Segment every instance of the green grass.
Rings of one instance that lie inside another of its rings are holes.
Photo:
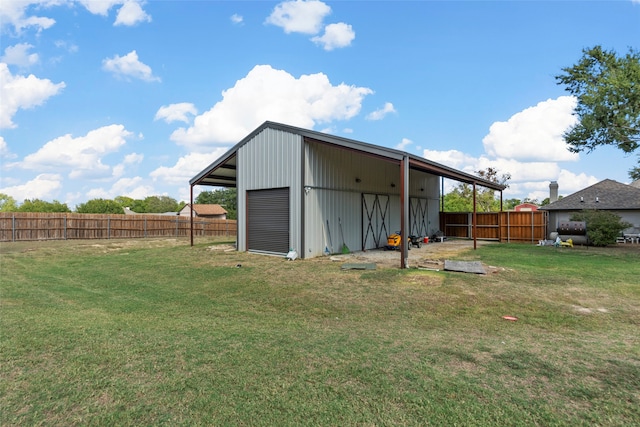
[[[594,425],[629,426],[640,421],[640,252],[615,248],[562,250],[526,245],[485,245],[459,256],[497,267],[487,276],[417,270],[340,271],[340,264],[321,259],[288,262],[280,258],[211,250],[209,244],[143,247],[114,241],[13,244],[2,244],[0,303],[0,425],[337,425],[588,426]],[[503,315],[518,316],[518,322],[504,321]]]

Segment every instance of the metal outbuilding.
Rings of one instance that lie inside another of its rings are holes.
[[[293,249],[303,258],[317,257],[327,253],[339,253],[344,244],[353,251],[374,249],[385,246],[388,234],[398,231],[403,235],[430,236],[439,230],[440,192],[442,177],[473,185],[475,194],[476,184],[502,192],[504,186],[405,152],[283,124],[267,121],[189,181],[193,204],[193,186],[237,187],[238,229],[237,250],[282,255]],[[407,267],[408,249],[404,244],[401,251],[401,267]]]

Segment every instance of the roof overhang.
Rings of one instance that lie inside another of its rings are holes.
[[[274,129],[297,134],[308,140],[331,145],[341,148],[358,152],[366,156],[370,156],[399,164],[404,159],[409,159],[409,165],[411,169],[428,173],[469,184],[474,184],[498,191],[504,190],[506,186],[490,181],[402,151],[375,145],[305,129],[267,121],[247,136],[218,159],[189,181],[191,186],[200,185],[227,187],[236,187],[237,181],[237,152],[241,147],[266,128]]]

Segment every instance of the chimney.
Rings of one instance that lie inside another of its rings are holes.
[[[550,186],[549,184],[550,194],[550,198],[549,202],[552,203],[558,200],[558,185],[557,181],[551,181]]]

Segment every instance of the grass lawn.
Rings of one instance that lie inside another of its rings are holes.
[[[288,262],[281,258],[217,250],[211,242],[137,245],[123,241],[3,243],[0,249],[0,425],[123,425],[238,425],[267,426],[307,425],[586,426],[627,426],[640,423],[640,251],[621,247],[559,249],[529,245],[489,244],[459,255],[458,259],[477,260],[494,267],[488,275],[382,268],[372,271],[342,271],[339,264],[325,258]],[[503,320],[504,315],[517,316],[517,321]]]

